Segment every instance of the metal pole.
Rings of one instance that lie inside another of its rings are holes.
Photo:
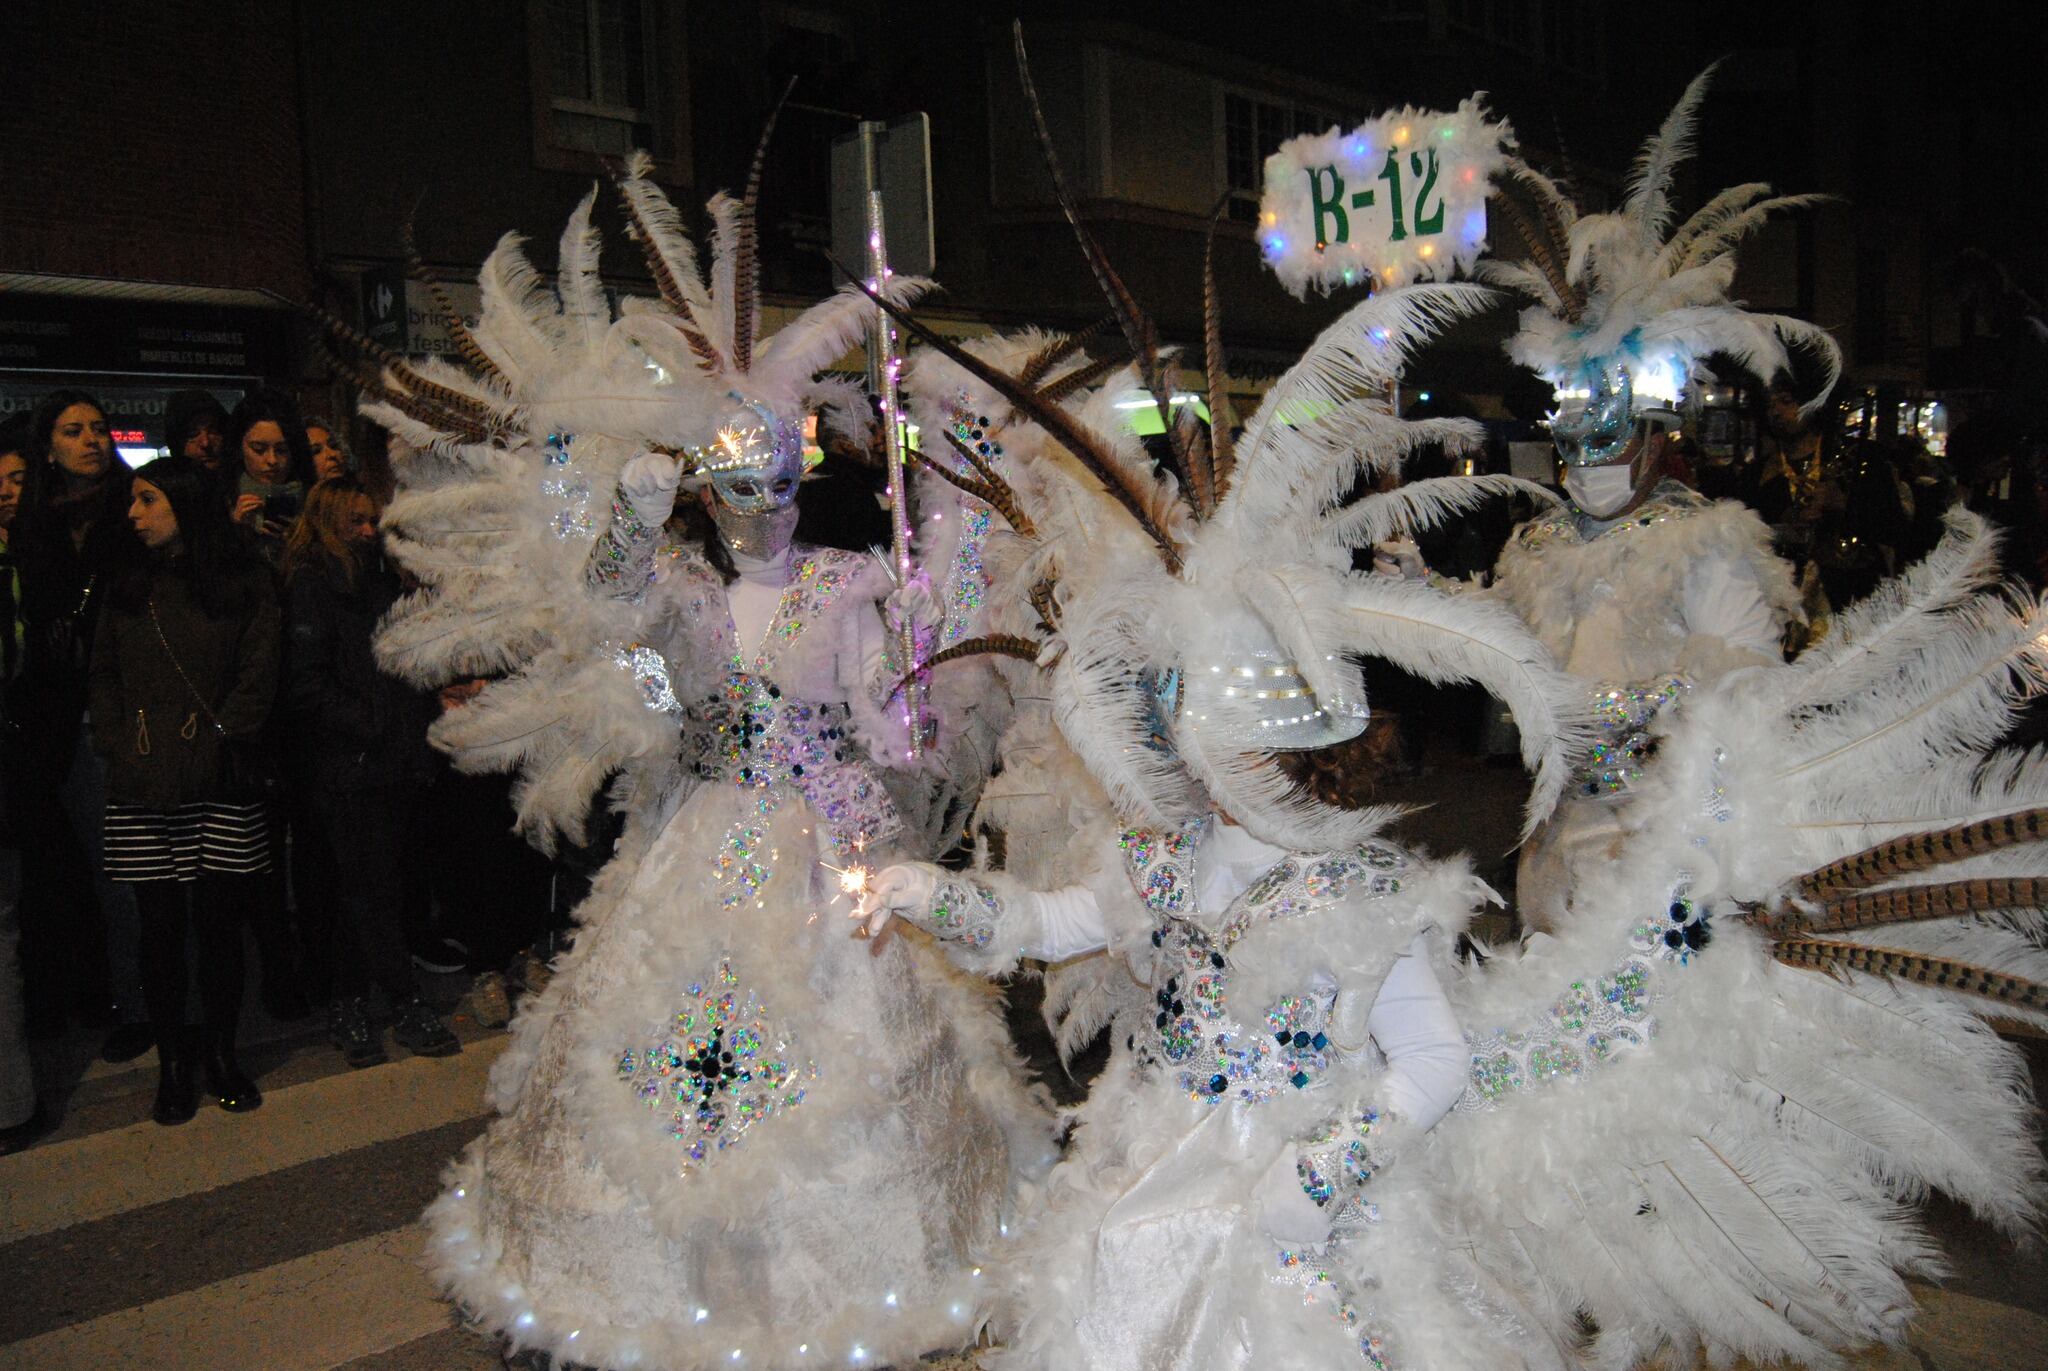
[[[902,359],[898,353],[896,331],[886,312],[878,310],[870,333],[869,365],[886,437],[888,491],[892,526],[892,546],[899,587],[907,587],[913,574],[899,380]],[[894,624],[905,682],[902,695],[910,761],[922,756],[924,720],[921,683],[915,670],[919,659],[914,625],[906,609],[899,607]],[[887,263],[881,191],[868,190],[868,246],[870,286],[878,292],[885,289],[890,275]]]

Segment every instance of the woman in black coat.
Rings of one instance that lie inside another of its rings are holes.
[[[378,551],[376,503],[356,479],[344,476],[317,483],[285,548],[286,617],[285,690],[297,783],[315,822],[304,837],[324,843],[333,878],[333,994],[329,1010],[329,1035],[352,1068],[384,1061],[384,1049],[369,1018],[366,995],[374,983],[394,1010],[393,1036],[415,1055],[438,1056],[459,1052],[459,1041],[422,998],[411,962],[403,925],[403,852],[434,764],[425,733],[435,713],[433,700],[379,670],[371,650],[374,630],[400,594],[399,579]]]
[[[259,747],[277,692],[280,626],[271,576],[228,520],[216,484],[196,462],[165,456],[133,473],[128,520],[131,555],[111,579],[97,625],[90,672],[91,733],[109,769],[103,852],[109,878],[132,884],[141,918],[144,996],[158,1043],[161,1074],[153,1117],[161,1124],[184,1123],[197,1110],[196,1056],[210,1092],[232,1113],[258,1108],[262,1095],[235,1061],[234,1042],[243,994],[242,917],[261,874],[272,869],[270,826]],[[198,981],[205,1022],[197,1044],[184,1021],[189,968],[187,938],[197,944]]]
[[[88,1025],[104,1024],[127,988],[110,983],[107,919],[122,912],[94,881],[103,776],[83,737],[87,670],[94,623],[115,558],[132,539],[126,528],[127,474],[117,459],[104,411],[92,394],[64,388],[45,395],[29,418],[24,486],[9,549],[19,575],[22,656],[19,673],[8,683],[7,715],[19,726],[24,744],[22,954],[31,1030],[55,1031],[69,1012]],[[124,1059],[148,1048],[145,1039],[114,1055]]]

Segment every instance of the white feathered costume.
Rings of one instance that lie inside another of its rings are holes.
[[[1438,957],[1474,893],[1459,868],[1389,849],[1374,834],[1385,815],[1317,809],[1242,744],[1262,707],[1228,694],[1189,695],[1168,753],[1151,748],[1159,672],[1201,673],[1263,633],[1321,700],[1342,692],[1344,651],[1373,652],[1426,675],[1482,680],[1514,708],[1538,779],[1532,817],[1558,796],[1576,689],[1502,606],[1339,570],[1338,533],[1391,526],[1434,498],[1405,492],[1334,517],[1324,512],[1359,462],[1385,464],[1418,435],[1369,404],[1419,325],[1470,304],[1455,285],[1394,291],[1355,308],[1276,386],[1238,444],[1176,443],[1176,476],[1160,478],[1107,403],[1063,415],[958,350],[951,353],[1066,449],[1013,442],[1040,471],[1021,506],[1037,556],[990,588],[992,612],[1041,615],[1038,639],[982,644],[1041,666],[1061,739],[1126,817],[1083,877],[1136,994],[1116,1005],[1115,1053],[1008,1267],[1005,1366],[1177,1371],[1300,1366],[1610,1368],[1743,1356],[1827,1365],[1838,1351],[1903,1338],[1913,1304],[1902,1277],[1941,1270],[1912,1204],[1938,1188],[2015,1234],[2037,1222],[2045,1190],[2024,1063],[1986,1022],[1997,1014],[2047,1023],[2048,761],[1988,753],[2048,674],[2048,607],[1993,589],[1991,539],[1967,516],[1926,563],[1843,618],[1827,642],[1788,667],[1707,681],[1653,721],[1662,761],[1638,782],[1628,842],[1581,877],[1573,921],[1536,953],[1437,966],[1465,1028],[1467,1081],[1456,1111],[1428,1134],[1384,1126],[1385,1070],[1339,1007],[1372,994],[1420,929]],[[1075,925],[998,872],[940,876],[918,917],[965,966],[994,971]],[[1203,793],[1253,835],[1294,851],[1223,910],[1197,900]],[[1303,1247],[1267,1235],[1272,1162],[1294,1155],[1303,1193],[1333,1219],[1329,1241]],[[1148,327],[1131,307],[1124,320],[1142,359]],[[1147,388],[1173,390],[1148,358]]]
[[[1496,592],[1530,625],[1564,668],[1594,689],[1603,736],[1577,778],[1572,797],[1527,846],[1520,865],[1517,900],[1526,921],[1553,930],[1567,918],[1567,892],[1580,865],[1609,849],[1620,833],[1612,811],[1641,769],[1649,717],[1685,689],[1741,668],[1779,664],[1782,629],[1801,614],[1798,590],[1759,516],[1738,501],[1709,501],[1673,480],[1636,494],[1626,513],[1598,515],[1572,504],[1518,528],[1497,561]],[[1583,216],[1553,182],[1519,164],[1502,206],[1530,246],[1528,263],[1483,263],[1478,274],[1533,298],[1507,351],[1568,396],[1559,432],[1577,432],[1570,421],[1606,405],[1608,448],[1620,450],[1645,405],[1667,407],[1710,353],[1725,355],[1767,381],[1789,367],[1788,344],[1807,347],[1823,362],[1828,378],[1811,404],[1822,404],[1838,367],[1838,351],[1826,332],[1800,319],[1752,314],[1729,300],[1739,242],[1772,213],[1813,204],[1814,196],[1773,197],[1761,182],[1732,187],[1674,229],[1671,193],[1676,168],[1691,154],[1694,125],[1712,68],[1695,79],[1639,157],[1628,194],[1617,212]]]
[[[429,1214],[435,1275],[473,1317],[520,1347],[593,1368],[878,1365],[971,1342],[986,1315],[978,1258],[996,1237],[1021,1173],[1050,1161],[1050,1111],[1022,1085],[989,992],[908,939],[876,950],[846,937],[837,871],[902,849],[897,804],[875,759],[904,753],[903,735],[881,706],[900,670],[881,661],[886,575],[871,555],[797,545],[782,567],[780,600],[742,635],[725,586],[698,550],[673,547],[612,488],[633,454],[705,444],[704,425],[740,394],[786,418],[815,396],[814,375],[852,344],[873,308],[851,291],[816,307],[758,346],[751,217],[759,162],[745,199],[716,198],[709,288],[673,209],[636,164],[619,188],[664,297],[613,317],[599,286],[588,198],[565,233],[557,291],[545,293],[509,238],[484,267],[482,322],[458,336],[475,372],[370,355],[373,414],[414,450],[386,522],[392,550],[427,586],[395,615],[379,644],[385,661],[423,684],[505,673],[436,727],[436,741],[466,767],[521,769],[520,823],[540,839],[579,830],[593,791],[615,770],[629,823],[549,987],[523,1008],[490,1090],[500,1117],[463,1155]]]
[[[1420,483],[1361,510],[1330,510],[1360,468],[1384,469],[1416,443],[1465,440],[1460,423],[1403,423],[1378,403],[1410,347],[1488,298],[1470,285],[1393,292],[1356,308],[1274,387],[1238,445],[1176,431],[1173,476],[1160,477],[1117,406],[1132,383],[1170,394],[1148,321],[1114,288],[1139,374],[1063,410],[993,362],[1003,349],[947,347],[906,319],[957,371],[925,356],[919,367],[948,388],[965,371],[1002,432],[1013,480],[984,479],[1012,526],[988,592],[988,634],[956,645],[934,665],[981,650],[1039,661],[1055,738],[1039,736],[1027,702],[1007,742],[1030,747],[1017,793],[1007,767],[984,795],[1003,811],[1010,869],[953,875],[922,868],[930,897],[895,904],[970,970],[999,974],[1025,955],[1055,958],[1106,947],[1114,959],[1061,1002],[1077,1032],[1112,1019],[1112,1061],[1079,1114],[1073,1145],[1003,1266],[1014,1303],[999,1364],[1024,1368],[1240,1368],[1326,1364],[1381,1334],[1352,1308],[1304,1309],[1323,1287],[1298,1249],[1280,1271],[1265,1221],[1245,1202],[1254,1185],[1275,1174],[1314,1228],[1352,1234],[1370,1221],[1348,1192],[1369,1132],[1375,1165],[1449,1106],[1463,1087],[1463,1045],[1433,983],[1449,974],[1449,945],[1484,892],[1461,861],[1432,862],[1378,836],[1395,811],[1336,811],[1301,796],[1269,766],[1268,748],[1344,727],[1331,720],[1358,691],[1349,653],[1369,648],[1435,679],[1478,679],[1518,709],[1542,796],[1562,787],[1572,685],[1505,609],[1349,571],[1345,539],[1361,525],[1412,520],[1477,497],[1499,483]],[[1248,652],[1284,691],[1220,689]],[[1177,672],[1187,681],[1179,711],[1138,682]],[[1424,1032],[1391,1006],[1441,1010]],[[1161,708],[1174,717],[1170,750],[1153,748]],[[1337,1177],[1316,1201],[1296,1176]]]

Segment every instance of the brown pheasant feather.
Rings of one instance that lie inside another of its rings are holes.
[[[1090,362],[1069,372],[1039,389],[1036,394],[1043,403],[1051,405],[1061,404],[1071,395],[1096,384],[1108,375],[1124,365],[1127,359],[1120,350]]]
[[[1227,195],[1212,212],[1205,238],[1203,265],[1204,313],[1204,364],[1205,398],[1209,416],[1208,436],[1194,493],[1209,513],[1214,511],[1234,464],[1234,451],[1224,380],[1226,375],[1221,330],[1220,296],[1214,269],[1214,249],[1217,226],[1228,205]]]
[[[1976,965],[1904,950],[1822,939],[1783,939],[1772,946],[1776,959],[1790,966],[1827,972],[1857,971],[1890,979],[1899,979],[1970,994],[2036,1011],[2048,1010],[2048,986]]]
[[[441,316],[459,355],[481,376],[498,381],[504,380],[503,373],[494,361],[475,340],[440,282],[432,276],[418,250],[413,216],[409,213],[401,226],[401,242],[409,276],[426,287],[437,311]]]
[[[1007,483],[982,456],[969,447],[954,433],[946,431],[943,436],[961,458],[968,463],[985,483],[1007,485]]]
[[[604,166],[616,189],[628,220],[628,235],[638,243],[651,276],[663,301],[674,317],[674,325],[704,369],[714,374],[724,369],[723,357],[695,318],[687,298],[668,263],[660,251],[654,234],[643,218],[639,207],[626,189],[626,171],[618,159],[606,158]]]
[[[466,415],[480,423],[487,423],[498,416],[494,409],[478,398],[464,394],[420,374],[402,357],[323,310],[311,309],[311,314],[336,344],[373,365],[408,393],[428,400],[451,413]]]
[[[2048,839],[2048,809],[2029,809],[1945,829],[1912,834],[1888,840],[1807,873],[1797,881],[1800,894],[1816,897],[1857,889],[2015,845]]]
[[[1047,632],[1057,631],[1058,625],[1058,611],[1054,593],[1055,581],[1048,577],[1036,582],[1028,594],[1028,599],[1038,613],[1042,624]]]
[[[1531,262],[1549,284],[1567,318],[1577,318],[1573,309],[1574,291],[1565,276],[1561,262],[1548,241],[1545,232],[1537,227],[1513,191],[1504,189],[1498,198],[1501,211],[1529,249]]]
[[[1099,439],[1079,426],[1064,410],[1044,402],[1036,392],[920,323],[907,310],[886,299],[834,259],[835,267],[916,339],[935,350],[990,387],[1077,458],[1101,482],[1108,493],[1121,504],[1155,546],[1168,569],[1178,575],[1183,561],[1171,537],[1149,512],[1146,492],[1132,488],[1113,459],[1100,449]]]
[[[1088,340],[1116,322],[1114,316],[1106,316],[1074,333],[1055,336],[1029,358],[1018,371],[1018,379],[1025,384],[1035,386],[1056,365],[1079,350]]]
[[[920,450],[912,450],[912,455],[923,465],[967,494],[993,508],[1022,536],[1036,538],[1036,528],[1017,504],[1014,491],[1004,482],[991,483],[953,472]]]
[[[390,404],[418,422],[447,432],[468,442],[480,442],[489,436],[490,427],[486,420],[467,410],[451,410],[425,395],[416,394],[395,382],[391,375],[358,349],[348,347],[331,337],[324,337],[320,343],[321,350],[335,367],[364,393]]]
[[[321,349],[335,369],[351,382],[359,391],[393,407],[418,423],[467,443],[481,443],[489,440],[490,434],[480,423],[468,417],[449,413],[409,393],[395,388],[373,369],[323,339]]]
[[[1984,878],[1961,881],[1893,888],[1875,892],[1845,893],[1829,897],[1812,913],[1791,905],[1768,915],[1753,916],[1750,921],[1778,935],[1836,932],[1880,925],[1915,922],[2007,910],[2041,908],[2048,899],[2048,880],[2033,878]]]
[[[892,689],[891,694],[901,690],[912,677],[949,662],[979,655],[1003,655],[1035,663],[1043,648],[1041,644],[1019,635],[994,633],[965,640],[935,654],[923,662],[913,671],[899,678]]]
[[[1183,489],[1192,488],[1189,455],[1182,447],[1174,426],[1171,403],[1175,378],[1162,357],[1156,327],[1135,300],[1082,219],[1064,176],[1030,72],[1020,21],[1014,21],[1013,36],[1019,79],[1056,197],[1078,239],[1089,266],[1121,326],[1145,384],[1152,395],[1169,445],[1171,463]]]
[[[757,213],[761,176],[774,128],[798,78],[792,76],[768,116],[749,168],[736,224],[733,250],[733,336],[731,344],[735,369],[743,373],[750,369],[759,321],[759,274]]]

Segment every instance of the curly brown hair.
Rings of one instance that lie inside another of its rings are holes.
[[[1371,726],[1381,722],[1376,717],[1357,738],[1312,750],[1273,753],[1273,760],[1280,770],[1319,803],[1339,809],[1360,809],[1371,803],[1379,782],[1394,763],[1398,740],[1393,728]]]

